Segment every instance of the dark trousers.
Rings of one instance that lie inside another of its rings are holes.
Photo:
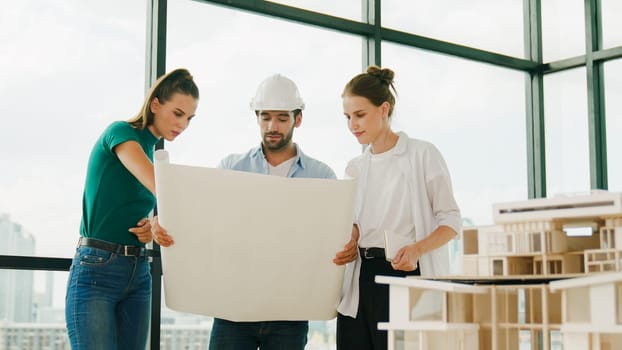
[[[359,303],[357,317],[353,318],[339,314],[337,320],[337,350],[387,350],[387,331],[378,331],[378,322],[387,322],[389,317],[389,286],[385,284],[377,284],[374,280],[376,275],[404,277],[411,275],[420,275],[419,269],[408,272],[394,270],[384,258],[375,258],[371,259],[363,259],[359,279]]]
[[[265,350],[303,350],[307,342],[308,325],[308,321],[273,321],[251,322],[236,322],[215,318],[211,332],[209,350],[254,350],[258,349]]]

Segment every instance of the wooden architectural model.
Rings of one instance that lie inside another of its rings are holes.
[[[588,195],[559,197],[498,204],[493,205],[495,225],[476,228],[465,228],[463,239],[463,274],[475,276],[550,275],[613,271],[620,271],[620,261],[622,250],[622,194],[603,191],[598,191]]]
[[[389,349],[404,349],[413,350],[434,349],[481,350],[561,349],[561,293],[551,293],[547,284],[540,280],[482,279],[473,284],[448,281],[378,276],[376,282],[390,284],[390,320],[386,323],[379,323],[379,329],[386,329],[389,334]]]
[[[540,199],[494,205],[495,225],[465,229],[463,233],[463,277],[449,276],[432,280],[419,278],[401,278],[378,276],[376,282],[390,285],[390,320],[378,326],[389,331],[389,349],[405,349],[518,350],[603,350],[622,349],[622,277],[621,266],[622,244],[622,193],[596,191],[589,194]]]
[[[595,274],[585,277],[573,278],[551,282],[548,288],[554,293],[561,294],[562,320],[561,331],[563,335],[563,350],[580,350],[584,349],[607,350],[622,349],[622,273],[607,273],[605,274]]]

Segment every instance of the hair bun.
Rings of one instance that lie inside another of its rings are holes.
[[[387,85],[392,85],[394,77],[394,73],[391,69],[385,68],[381,68],[377,66],[373,65],[374,66],[369,66],[367,69],[367,73],[378,78],[379,79],[384,83]]]
[[[187,69],[183,68],[179,68],[174,71],[175,73],[180,75],[183,79],[189,80],[193,80],[193,77],[191,73]]]

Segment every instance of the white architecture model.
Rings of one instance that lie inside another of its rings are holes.
[[[375,281],[390,285],[390,321],[379,324],[379,328],[389,330],[389,349],[425,349],[540,350],[570,350],[603,350],[622,349],[622,279],[621,266],[622,244],[622,193],[597,191],[588,194],[494,204],[495,226],[465,228],[463,235],[463,276],[429,280],[418,278],[401,278],[378,276]]]

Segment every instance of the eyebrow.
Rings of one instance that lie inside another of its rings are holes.
[[[356,110],[350,113],[351,114],[356,114],[366,111],[363,109],[358,109],[360,110]],[[348,113],[344,112],[344,115],[349,115]]]
[[[284,112],[278,112],[276,115],[276,117],[283,117],[285,116],[290,117],[290,112],[282,111]],[[260,112],[260,116],[269,116],[272,115],[268,112]]]
[[[176,107],[175,110],[176,111],[180,112],[184,115],[187,114],[185,111],[178,107]]]
[[[187,113],[183,110],[177,107],[173,110],[178,111],[182,113],[182,115],[186,115]],[[195,116],[197,114],[192,114],[194,115],[190,115],[189,118],[191,118]]]

